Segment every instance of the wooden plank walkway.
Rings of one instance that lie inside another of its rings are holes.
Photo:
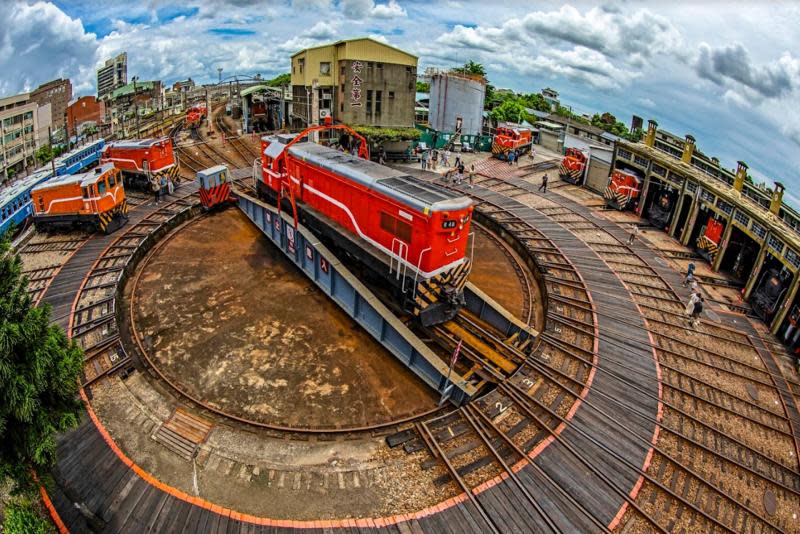
[[[772,351],[766,346],[748,318],[734,314],[724,313],[716,314],[709,309],[707,313],[714,315],[714,319],[747,335],[764,363],[773,380],[786,412],[794,438],[796,452],[800,458],[800,411],[797,406],[796,399],[783,375]],[[668,283],[674,292],[684,300],[688,300],[691,290],[683,285],[683,275],[674,269],[668,267],[661,254],[638,238],[630,248]],[[618,224],[611,222],[601,223],[595,216],[591,209],[573,200],[558,194],[547,194],[548,199],[575,212],[596,223],[622,243],[626,243],[630,233]],[[508,182],[532,192],[536,191],[536,186],[518,178],[512,178]]]
[[[649,448],[638,436],[653,436],[658,410],[658,381],[654,358],[644,322],[628,291],[611,269],[588,245],[577,240],[571,232],[545,215],[500,194],[478,187],[469,191],[516,214],[558,245],[580,272],[597,308],[604,311],[598,317],[600,335],[598,369],[587,397],[561,436],[569,447],[556,440],[534,459],[538,467],[603,523],[611,523],[638,482],[638,469],[645,463]],[[77,429],[59,438],[56,479],[60,486],[53,496],[54,505],[71,532],[272,532],[296,530],[286,522],[242,520],[236,513],[216,507],[198,505],[192,498],[155,483],[117,455],[92,420],[87,417]],[[318,527],[302,529],[349,532],[381,530],[393,532],[485,532],[490,530],[475,504],[467,500],[425,516],[412,517],[387,525],[382,521],[320,523]],[[507,480],[481,492],[476,499],[501,532],[549,531],[541,517],[531,509],[521,490]],[[547,516],[564,532],[593,532],[597,528],[533,468],[527,465],[517,475],[529,492],[534,494]],[[85,274],[108,243],[102,236],[84,246],[65,267],[65,276],[54,281],[48,296],[61,309],[63,325],[68,322],[70,309]],[[608,478],[603,480],[595,476],[568,450],[575,449]],[[614,317],[622,317],[638,327],[620,329]],[[149,210],[144,206],[135,216],[145,217]],[[641,372],[632,379],[630,366]]]

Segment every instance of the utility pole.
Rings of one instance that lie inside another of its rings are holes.
[[[133,94],[134,106],[135,116],[136,136],[138,139],[139,133],[139,121],[138,106],[138,102],[136,98],[137,88],[136,81],[137,83],[138,76],[134,76],[132,80],[133,82],[133,90],[134,88]]]
[[[54,177],[56,173],[55,164],[55,158],[52,143],[51,126],[48,126],[48,141],[51,152],[51,166],[53,174]]]

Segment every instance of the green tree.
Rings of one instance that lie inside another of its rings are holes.
[[[18,488],[31,487],[31,469],[47,470],[55,462],[56,434],[76,426],[82,406],[78,397],[78,378],[82,370],[83,352],[58,326],[50,325],[50,306],[34,307],[27,291],[27,279],[21,273],[21,260],[10,249],[10,238],[7,232],[0,237],[0,480],[11,478]]]
[[[5,509],[5,517],[3,525],[6,534],[48,534],[54,532],[54,528],[46,519],[42,518],[31,500],[25,497],[18,497],[11,500],[7,505]]]
[[[416,92],[427,93],[431,92],[430,91],[430,84],[426,82],[420,81],[418,80],[416,83]]]
[[[527,107],[532,108],[538,111],[545,112],[551,112],[551,106],[544,98],[540,93],[529,93],[531,94],[522,95],[521,98],[525,103]]]
[[[271,87],[279,87],[291,84],[291,73],[283,73],[268,81],[267,85]]]
[[[356,132],[365,137],[370,144],[379,145],[386,142],[397,141],[413,141],[418,140],[421,136],[420,130],[413,128],[388,128],[369,126],[354,126],[353,128]]]
[[[46,163],[53,159],[53,149],[50,145],[46,145],[39,148],[35,153],[35,157],[38,162],[42,164]]]
[[[631,130],[624,138],[632,142],[639,142],[644,136],[644,132],[641,128],[637,128],[633,130]]]
[[[520,123],[524,120],[528,120],[529,116],[523,103],[518,99],[507,99],[489,113],[490,118],[497,123],[504,122],[511,122]]]
[[[456,67],[450,70],[455,72],[464,74],[477,75],[486,78],[486,71],[484,66],[480,63],[475,62],[470,60],[461,67]]]

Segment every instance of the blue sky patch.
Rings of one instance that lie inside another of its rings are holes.
[[[218,35],[231,37],[255,35],[257,33],[256,31],[242,28],[213,28],[206,31]]]

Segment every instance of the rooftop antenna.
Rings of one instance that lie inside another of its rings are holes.
[[[217,69],[218,73],[218,84],[221,84],[221,81],[223,69],[222,67],[218,67]]]

